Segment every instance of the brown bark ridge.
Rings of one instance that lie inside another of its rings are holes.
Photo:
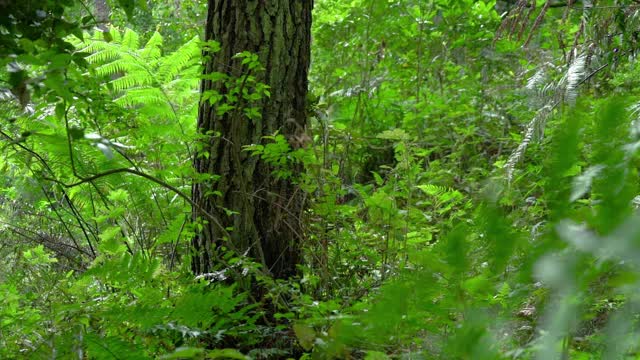
[[[301,243],[304,237],[304,230],[301,218],[304,208],[304,196],[297,186],[289,180],[278,179],[272,175],[271,165],[243,150],[245,145],[266,143],[262,136],[272,135],[277,131],[291,140],[307,124],[306,101],[310,55],[312,0],[209,0],[205,39],[218,41],[222,48],[206,62],[204,73],[220,72],[237,79],[248,71],[234,55],[246,51],[257,54],[264,70],[256,73],[257,81],[269,85],[270,97],[260,100],[257,105],[262,118],[250,120],[240,111],[232,111],[222,115],[217,115],[216,106],[203,101],[199,107],[198,129],[201,134],[216,134],[205,139],[194,159],[195,172],[220,176],[217,181],[203,182],[194,181],[191,194],[198,207],[194,207],[192,213],[194,220],[206,221],[202,209],[217,218],[223,227],[232,228],[228,233],[211,222],[205,223],[201,230],[197,231],[192,243],[193,252],[192,269],[196,274],[209,273],[221,245],[241,253],[247,253],[277,278],[289,278],[297,273],[296,266],[301,260]],[[222,81],[202,80],[201,91],[215,90],[221,94],[229,92]],[[233,211],[230,216],[225,209]]]

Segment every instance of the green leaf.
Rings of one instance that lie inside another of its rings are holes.
[[[205,351],[205,349],[184,347],[181,347],[176,349],[173,353],[161,356],[160,359],[192,359],[197,357],[199,358]]]
[[[367,351],[366,355],[364,359],[367,360],[385,360],[389,359],[388,355],[385,354],[385,353],[377,351]]]
[[[127,16],[130,20],[132,19],[135,7],[135,0],[118,0],[118,2],[120,6],[125,12]]]
[[[316,336],[315,331],[310,327],[306,325],[297,323],[293,325],[294,332],[302,348],[308,351],[312,349]]]
[[[134,348],[131,344],[115,336],[111,336],[102,338],[95,334],[86,334],[84,341],[87,347],[88,358],[100,360],[118,360],[124,358],[134,360],[142,360],[151,359],[150,357],[146,356],[142,350],[138,348]]]
[[[114,190],[109,193],[108,198],[109,200],[115,203],[122,203],[127,201],[129,197],[129,193],[124,189],[116,189],[118,190]]]
[[[84,129],[74,126],[69,128],[69,136],[74,140],[83,139],[84,137]]]
[[[247,360],[248,358],[240,352],[234,349],[217,349],[215,350],[211,350],[207,352],[207,356],[211,359],[221,359],[228,360],[226,359],[235,360]]]
[[[65,104],[63,102],[59,102],[55,107],[55,114],[58,119],[63,120],[66,112]]]
[[[24,251],[23,254],[24,259],[31,265],[48,264],[57,262],[56,258],[50,256],[45,250],[43,245],[39,245],[31,249]]]
[[[410,137],[404,130],[400,129],[395,129],[391,130],[387,130],[381,133],[376,136],[377,138],[382,139],[400,141],[406,141],[410,139]]]
[[[465,280],[463,284],[463,288],[470,293],[479,295],[481,294],[485,294],[492,290],[490,281],[483,275],[478,275],[478,276]]]
[[[121,228],[118,226],[114,226],[109,228],[102,232],[99,236],[101,240],[99,247],[100,250],[106,253],[115,254],[125,252],[126,248],[121,237]]]
[[[463,275],[467,268],[468,263],[467,254],[467,236],[468,230],[464,225],[460,225],[449,234],[446,239],[446,262],[455,269],[457,274],[461,276]]]
[[[104,41],[108,43],[109,43],[113,41],[113,37],[111,33],[108,31],[103,31],[102,33]]]
[[[381,186],[384,184],[384,180],[377,172],[373,171],[371,173],[373,174],[376,184],[376,185]]]

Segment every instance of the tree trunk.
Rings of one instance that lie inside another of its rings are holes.
[[[100,30],[104,32],[109,30],[108,25],[110,21],[110,9],[108,4],[106,0],[94,0],[95,12],[95,17],[97,22],[97,26]]]
[[[286,278],[296,274],[296,267],[301,257],[301,242],[304,236],[301,218],[304,207],[303,194],[291,180],[278,179],[272,175],[273,168],[263,160],[242,149],[245,145],[265,143],[264,136],[273,134],[277,131],[291,141],[306,125],[306,101],[310,55],[310,37],[312,0],[209,0],[205,39],[219,42],[222,50],[212,55],[205,68],[205,74],[217,72],[226,74],[237,80],[248,71],[234,55],[246,51],[257,54],[264,70],[253,74],[259,82],[269,85],[271,96],[251,105],[258,108],[261,115],[260,119],[248,119],[241,109],[218,115],[216,106],[203,101],[199,108],[198,127],[200,134],[214,134],[204,140],[194,159],[194,167],[198,173],[218,175],[220,179],[205,182],[193,181],[192,196],[198,206],[193,208],[193,217],[206,223],[197,231],[193,243],[194,253],[191,269],[198,274],[210,272],[220,247],[224,246],[242,253],[247,252],[276,278]],[[214,90],[223,95],[229,92],[223,81],[202,80],[201,92]],[[216,218],[221,226],[208,221],[202,210]],[[222,227],[230,228],[228,234]]]

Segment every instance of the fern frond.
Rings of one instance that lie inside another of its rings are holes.
[[[137,106],[144,105],[161,104],[165,104],[169,101],[159,88],[149,87],[144,88],[129,88],[126,93],[115,100],[115,102],[123,106]]]
[[[546,78],[546,72],[544,68],[540,68],[533,76],[529,78],[525,87],[526,89],[530,91],[534,91],[538,89],[544,82]]]
[[[135,51],[139,49],[139,37],[138,33],[130,29],[126,29],[122,40],[122,45],[127,48]]]
[[[529,77],[525,85],[525,89],[529,102],[529,106],[533,109],[538,109],[548,103],[551,99],[556,97],[557,91],[557,83],[549,79],[553,77],[554,72],[557,71],[557,67],[551,62],[546,62],[539,67],[531,77]]]
[[[144,352],[119,338],[113,337],[106,337],[102,338],[97,335],[91,333],[87,333],[84,338],[85,345],[90,358],[105,360],[110,359],[120,359],[125,354],[128,359],[147,359]]]
[[[150,134],[155,133],[159,133],[155,130],[160,130],[159,132],[166,132],[166,130],[158,129],[157,128],[161,127],[165,127],[172,130],[171,123],[175,123],[178,119],[173,109],[169,103],[166,101],[164,102],[160,102],[153,104],[148,104],[140,109],[140,113],[152,120],[151,127],[156,128],[156,129],[151,129],[147,132]],[[173,132],[172,136],[176,136]]]
[[[163,91],[174,104],[182,106],[189,104],[193,104],[198,102],[199,96],[198,86],[199,82],[197,76],[186,76],[184,77],[180,77],[162,86]]]
[[[586,75],[586,57],[584,53],[576,58],[574,60],[569,67],[566,76],[565,97],[565,101],[572,105],[576,103],[575,102],[577,97],[577,88]]]
[[[513,177],[513,173],[517,164],[521,161],[529,144],[537,138],[541,138],[544,132],[544,127],[549,116],[551,115],[553,108],[563,101],[571,105],[575,104],[578,94],[578,87],[584,80],[586,76],[587,60],[587,53],[575,57],[560,80],[556,82],[551,82],[540,88],[544,78],[544,73],[542,69],[537,71],[527,82],[526,87],[527,91],[533,91],[538,90],[537,93],[544,102],[542,107],[538,110],[533,118],[527,125],[524,132],[523,140],[516,149],[509,157],[504,167],[506,173],[507,181],[511,181]],[[545,65],[552,66],[550,63]]]
[[[116,43],[121,43],[122,41],[122,36],[119,31],[115,27],[111,27],[109,32],[112,38],[112,41]]]
[[[146,61],[150,61],[159,59],[162,55],[161,52],[163,41],[162,36],[156,31],[151,37],[143,49],[139,52],[141,57]]]
[[[504,167],[505,168],[508,183],[512,180],[514,171],[517,164],[520,162],[524,155],[529,144],[533,141],[537,134],[540,134],[543,130],[547,120],[552,113],[554,106],[552,105],[546,105],[538,111],[532,120],[527,125],[524,136],[522,141],[513,153],[511,154]]]
[[[163,38],[158,32],[154,33],[142,49],[137,49],[139,37],[133,30],[125,30],[118,39],[108,43],[101,40],[87,40],[84,45],[84,51],[92,53],[88,58],[89,62],[96,65],[95,71],[99,76],[116,77],[109,82],[118,97],[114,101],[122,107],[135,108],[138,114],[143,115],[137,124],[142,125],[143,119],[169,121],[177,121],[179,117],[175,110],[185,105],[192,107],[197,96],[197,86],[200,73],[200,50],[199,41],[196,36],[174,52],[163,57],[161,49],[163,42]]]
[[[110,76],[126,72],[128,64],[127,62],[120,59],[114,60],[116,61],[109,62],[104,65],[100,66],[95,69],[97,76]]]
[[[199,61],[200,51],[199,41],[198,37],[194,37],[170,55],[163,58],[158,65],[157,77],[160,83],[164,83],[169,82],[186,69],[197,65]]]
[[[421,190],[426,194],[432,196],[436,196],[436,197],[448,192],[452,191],[454,190],[445,186],[444,186],[433,184],[426,184],[422,185],[417,185],[416,187]]]
[[[136,87],[147,86],[154,84],[154,79],[150,76],[148,72],[143,69],[143,71],[131,71],[125,72],[125,75],[110,82],[112,85],[115,91],[122,91]]]
[[[175,91],[182,92],[191,89],[195,89],[198,83],[198,79],[197,74],[193,74],[190,76],[188,75],[184,77],[181,77],[167,83],[163,87],[168,89],[172,89]]]
[[[94,64],[98,64],[103,63],[117,59],[120,55],[119,48],[110,44],[99,42],[94,42],[80,50],[92,54],[88,56],[87,55],[86,59],[89,63]]]

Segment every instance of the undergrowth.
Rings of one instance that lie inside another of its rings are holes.
[[[311,126],[301,134],[305,146],[291,147],[291,141],[277,132],[243,150],[273,166],[275,177],[296,182],[310,203],[300,220],[305,222],[304,260],[299,265],[299,277],[276,281],[247,256],[221,247],[214,271],[194,276],[190,269],[190,244],[199,223],[192,224],[191,181],[217,180],[223,173],[198,180],[191,163],[199,139],[193,123],[202,102],[228,104],[219,93],[199,94],[201,53],[215,52],[217,44],[193,39],[167,54],[160,31],[144,36],[131,29],[68,38],[75,52],[18,70],[33,77],[33,100],[27,106],[10,91],[0,92],[0,108],[10,121],[3,122],[0,199],[0,327],[0,358],[181,359],[390,359],[604,359],[637,358],[640,233],[638,166],[637,72],[632,60],[575,45],[570,60],[556,66],[548,29],[537,40],[521,36],[533,13],[508,13],[501,19],[493,2],[445,1],[404,5],[361,0],[349,3],[327,0],[317,6],[313,87],[308,103]],[[569,25],[570,15],[546,14],[576,39],[585,34]],[[618,69],[590,88],[589,83],[609,58]],[[242,93],[249,97],[269,97],[269,88],[247,76],[256,93]],[[242,88],[246,82],[213,73],[205,80],[223,80]],[[539,41],[539,54],[516,49],[523,42]],[[509,63],[515,51],[525,52],[531,62]],[[509,22],[509,33],[496,34],[487,28]],[[259,65],[249,52],[238,54],[256,69]],[[522,90],[507,91],[516,73]],[[401,35],[393,43],[384,36],[389,30]],[[257,120],[256,111],[245,108],[248,119]]]

